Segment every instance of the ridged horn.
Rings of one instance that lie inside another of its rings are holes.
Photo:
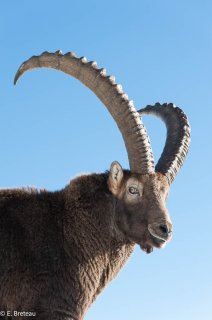
[[[87,62],[86,57],[78,58],[71,52],[63,55],[59,50],[54,53],[45,52],[38,56],[33,56],[22,64],[15,75],[14,84],[15,84],[21,75],[28,70],[36,68],[50,68],[62,71],[74,77],[90,88],[103,103],[111,114],[119,128],[122,134],[128,154],[129,162],[131,171],[143,174],[149,174],[154,172],[154,160],[148,136],[145,128],[141,121],[140,117],[134,106],[132,101],[129,100],[127,95],[122,91],[122,87],[116,84],[114,77],[108,76],[107,77],[105,69],[98,69],[96,62]]]
[[[190,142],[190,126],[186,116],[184,112],[178,107],[171,103],[169,104],[161,104],[157,103],[153,106],[149,105],[142,109],[138,111],[141,116],[145,114],[155,115],[162,119],[165,123],[167,130],[167,135],[166,139],[165,146],[156,166],[155,170],[162,173],[167,177],[170,184],[174,180],[176,175],[182,166],[188,151]]]

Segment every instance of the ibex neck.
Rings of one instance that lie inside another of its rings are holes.
[[[69,296],[71,299],[72,314],[75,315],[77,320],[82,319],[85,313],[97,296],[103,289],[117,274],[129,257],[133,250],[134,245],[119,235],[114,232],[114,200],[107,187],[105,175],[92,175],[88,176],[80,177],[73,181],[66,191],[66,204],[64,220],[65,249],[68,256],[68,263],[67,268],[68,278],[65,283],[69,283]],[[71,191],[74,187],[74,192]]]

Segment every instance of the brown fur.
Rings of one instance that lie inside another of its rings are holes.
[[[107,283],[113,279],[127,260],[133,250],[136,241],[146,251],[153,246],[160,247],[160,243],[154,242],[147,229],[147,224],[169,219],[164,205],[168,187],[166,180],[162,175],[158,174],[151,176],[141,176],[119,169],[122,174],[117,176],[112,176],[113,168],[110,173],[100,174],[84,175],[75,179],[63,190],[56,192],[38,191],[31,189],[25,189],[4,190],[0,191],[0,304],[1,310],[15,310],[36,312],[36,319],[67,320],[81,320],[88,308]],[[143,195],[133,200],[128,195],[128,183],[132,177],[143,191]],[[23,317],[14,316],[10,319],[22,319]]]

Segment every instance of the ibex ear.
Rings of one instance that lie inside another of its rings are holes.
[[[123,170],[120,164],[116,161],[113,161],[111,165],[110,170],[108,182],[108,186],[111,192],[116,195],[117,194],[121,184],[123,177]]]

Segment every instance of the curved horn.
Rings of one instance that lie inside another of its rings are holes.
[[[140,115],[147,114],[151,114],[159,117],[165,122],[167,129],[167,136],[165,146],[160,158],[156,166],[156,171],[160,172],[165,175],[168,179],[170,184],[173,180],[180,169],[184,161],[188,151],[190,142],[190,126],[186,116],[184,112],[178,107],[173,104],[162,104],[157,103],[153,106],[149,105],[145,108],[138,111]]]
[[[72,53],[68,53],[64,55],[59,50],[54,53],[45,52],[40,55],[32,57],[21,65],[16,74],[14,81],[14,85],[19,78],[25,71],[36,68],[43,68],[41,67],[51,68],[62,71],[78,79],[95,93],[107,108],[116,122],[122,134],[127,150],[131,171],[144,174],[154,173],[154,163],[153,156],[148,136],[145,128],[140,119],[140,117],[135,108],[132,101],[129,101],[128,96],[123,93],[121,86],[116,84],[114,77],[108,76],[107,77],[105,69],[98,69],[96,62],[87,62],[87,58],[78,58]]]

